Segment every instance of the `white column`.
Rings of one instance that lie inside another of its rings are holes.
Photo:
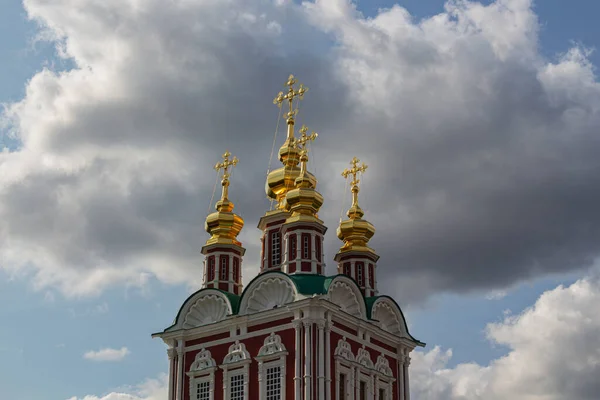
[[[398,400],[405,400],[404,376],[404,351],[402,347],[399,347],[397,352],[398,356],[397,364],[398,374],[397,388],[398,390]]]
[[[325,398],[326,400],[330,400],[331,394],[331,352],[330,333],[331,321],[328,320],[325,327],[325,342],[326,340],[325,371],[326,378],[325,393],[326,391]]]
[[[409,372],[410,358],[407,354],[405,357],[404,367],[405,375],[405,383],[404,381],[405,387],[405,400],[410,400],[409,376]]]
[[[234,288],[233,269],[233,255],[229,255],[228,265],[229,267],[228,275],[228,279],[230,282],[228,286],[229,288],[229,292],[234,293]]]
[[[304,383],[305,389],[304,396],[304,400],[311,400],[312,396],[311,378],[312,376],[312,336],[312,325],[311,321],[303,321],[304,328],[305,342],[304,352],[305,356],[305,362],[304,369],[305,367],[304,379],[305,379]]]
[[[324,336],[325,320],[321,320],[317,322],[318,330],[318,350],[319,354],[318,359],[318,387],[319,399],[324,400],[325,398],[325,340]]]
[[[173,396],[174,386],[173,388],[174,383],[173,376],[176,370],[176,367],[174,363],[174,359],[176,354],[176,349],[172,347],[170,347],[167,351],[169,361],[169,365],[168,394],[168,400],[174,400]]]
[[[178,358],[177,373],[177,385],[176,400],[183,400],[184,374],[184,342],[181,338],[178,342],[177,354]]]
[[[301,389],[302,377],[301,379],[302,368],[301,364],[302,352],[302,341],[301,337],[302,329],[302,324],[300,320],[294,320],[295,338],[295,374],[294,378],[295,396],[295,400],[302,400],[301,397],[302,396]]]
[[[297,260],[298,264],[302,256],[302,237],[300,233],[297,232],[295,233],[296,237],[296,262]],[[296,271],[298,271],[300,267],[299,264],[298,265],[297,263]]]

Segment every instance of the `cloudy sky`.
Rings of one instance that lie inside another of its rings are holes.
[[[279,112],[271,100],[292,72],[309,88],[298,119],[321,134],[313,146],[310,167],[326,200],[320,215],[330,229],[326,245],[329,273],[334,274],[333,256],[339,243],[333,234],[345,203],[341,171],[355,154],[369,165],[360,195],[366,217],[378,228],[372,244],[381,256],[378,272],[381,290],[396,297],[405,311],[413,335],[429,345],[413,355],[411,389],[416,400],[523,399],[527,400],[596,399],[600,389],[600,278],[600,86],[596,74],[600,28],[596,22],[600,6],[588,0],[405,1],[177,0],[2,0],[0,8],[0,229],[0,399],[150,400],[165,399],[166,352],[162,343],[149,337],[169,324],[182,302],[200,283],[202,259],[199,251],[207,236],[203,229],[216,177],[211,168],[226,148],[241,159],[229,194],[247,223],[240,237],[247,250],[243,271],[246,282],[256,274],[260,232],[254,227],[269,205],[263,189]]]

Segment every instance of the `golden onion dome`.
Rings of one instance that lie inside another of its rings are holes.
[[[351,251],[358,251],[374,253],[374,250],[368,246],[368,243],[375,233],[375,228],[370,222],[363,219],[364,213],[358,204],[359,182],[357,178],[358,172],[362,173],[368,168],[364,163],[358,167],[359,161],[355,156],[351,163],[353,168],[344,170],[342,174],[346,179],[350,174],[354,177],[351,183],[352,199],[352,204],[347,213],[348,219],[341,221],[337,231],[338,238],[344,242],[339,251],[341,253]]]
[[[287,192],[295,187],[295,181],[300,176],[301,170],[299,166],[300,160],[300,150],[297,145],[294,133],[295,116],[297,112],[293,107],[293,101],[302,99],[304,94],[309,89],[300,84],[296,90],[294,86],[297,82],[293,75],[290,75],[286,83],[287,89],[287,93],[279,92],[273,101],[279,108],[287,101],[290,110],[284,114],[287,124],[287,137],[283,145],[279,150],[279,160],[283,163],[283,167],[270,171],[267,177],[265,187],[265,191],[268,197],[277,201],[277,209],[282,210],[286,209],[285,201]],[[306,173],[306,177],[312,181],[314,187],[316,184],[316,179],[311,173]]]
[[[290,222],[300,220],[321,222],[318,218],[317,214],[323,203],[323,196],[315,190],[317,180],[311,179],[315,176],[309,176],[306,170],[306,164],[308,160],[308,152],[306,148],[306,142],[315,140],[318,135],[314,132],[309,136],[306,135],[307,128],[303,126],[301,130],[302,134],[301,138],[297,141],[297,145],[302,148],[301,153],[301,173],[295,181],[295,187],[287,192],[285,200],[285,208],[292,213],[286,222]]]
[[[226,152],[223,156],[224,161],[214,166],[217,171],[223,169],[222,188],[222,195],[220,200],[216,204],[216,211],[208,215],[205,222],[205,230],[212,236],[207,240],[206,245],[217,244],[234,244],[240,246],[242,245],[237,239],[237,237],[243,227],[244,223],[243,219],[238,215],[233,213],[234,205],[228,198],[229,176],[228,167],[237,165],[238,161],[236,157],[229,159],[230,153]]]

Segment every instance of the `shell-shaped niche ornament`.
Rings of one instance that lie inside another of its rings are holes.
[[[329,290],[330,301],[339,306],[345,312],[360,318],[361,316],[361,308],[356,293],[348,283],[342,281],[338,281],[333,283]]]
[[[396,307],[392,306],[385,301],[378,301],[374,306],[372,312],[372,319],[377,320],[381,328],[395,335],[404,336],[405,332],[404,333],[403,325],[399,318],[398,313],[395,309]]]
[[[184,320],[183,327],[184,329],[188,329],[209,324],[212,323],[217,322],[226,318],[228,313],[228,307],[224,299],[218,295],[210,294],[198,299],[190,309],[186,315]]]
[[[255,287],[250,295],[247,305],[247,313],[254,313],[275,308],[294,301],[295,296],[292,286],[288,280],[277,277],[264,280],[256,287]]]

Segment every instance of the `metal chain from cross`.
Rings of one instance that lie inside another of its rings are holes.
[[[286,94],[279,92],[272,102],[281,108],[283,102],[288,101],[289,107],[289,111],[286,115],[286,118],[290,118],[294,116],[296,112],[293,109],[293,101],[296,96],[299,100],[303,99],[303,95],[309,89],[302,84],[299,84],[298,90],[294,89],[294,85],[298,82],[293,75],[290,75],[285,85],[288,86],[288,90]]]

